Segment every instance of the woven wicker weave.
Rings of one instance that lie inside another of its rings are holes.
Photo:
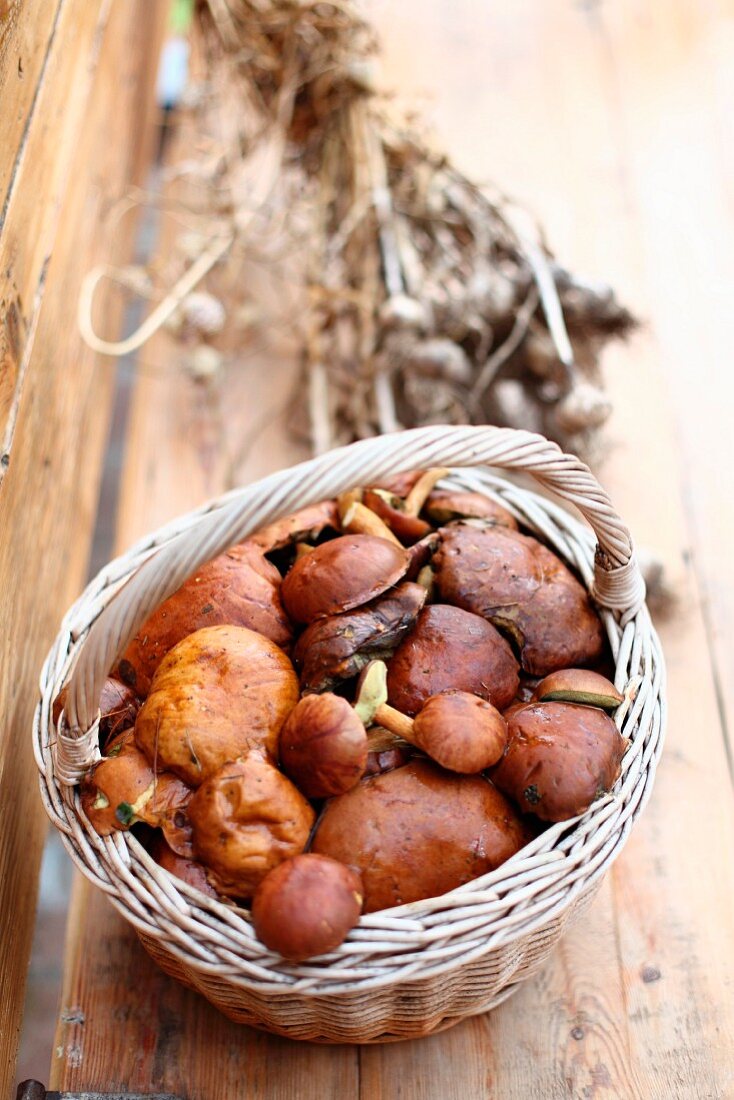
[[[428,428],[361,442],[282,472],[219,499],[157,531],[105,568],[70,610],[43,669],[33,738],[44,804],[74,861],[135,927],[146,949],[165,971],[199,991],[231,1018],[296,1038],[332,1042],[374,1042],[427,1034],[499,1004],[545,959],[568,922],[589,902],[650,794],[664,729],[664,670],[659,645],[644,603],[644,589],[627,531],[586,466],[539,436],[495,428]],[[482,492],[501,502],[579,572],[598,602],[616,664],[616,685],[626,695],[614,718],[630,742],[615,789],[580,818],[551,826],[502,867],[443,896],[363,916],[339,950],[297,966],[271,953],[255,938],[247,913],[207,897],[162,870],[129,832],[100,839],[84,817],[74,785],[98,755],[97,704],[103,679],[139,623],[198,566],[257,528],[300,507],[394,473],[439,465],[454,469],[447,483]],[[591,531],[558,505],[492,474],[488,466],[532,473],[542,485],[578,507],[599,539],[597,548]],[[56,730],[51,723],[51,702],[69,680],[67,709]]]

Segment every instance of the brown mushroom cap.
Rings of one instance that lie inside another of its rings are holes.
[[[615,687],[613,683],[601,674],[587,669],[565,669],[549,674],[535,687],[534,700],[543,701],[563,701],[613,710],[622,703],[624,697]]]
[[[316,547],[312,552],[297,560],[284,579],[281,590],[283,602],[290,617],[299,623],[309,623],[316,619],[348,611],[369,602],[397,583],[405,573],[409,558],[407,552],[397,545],[372,535],[357,534],[343,536]]]
[[[485,778],[449,774],[428,761],[415,760],[404,767],[363,780],[354,789],[328,802],[312,841],[312,850],[360,869],[364,888],[364,913],[440,895],[498,867],[530,840],[531,834],[509,802]]]
[[[476,774],[496,763],[501,758],[507,743],[507,724],[498,710],[484,699],[462,691],[448,690],[429,698],[415,719],[413,730],[414,743],[437,763],[450,771],[466,774]]]
[[[322,798],[343,793],[355,785],[364,774],[367,757],[367,737],[363,723],[347,700],[328,692],[320,695],[307,695],[291,710],[279,737],[279,755],[282,768],[303,794],[310,798]]]
[[[264,556],[260,548],[250,541],[232,548],[203,566],[191,577],[150,616],[127,647],[118,667],[119,677],[143,696],[148,693],[153,676],[165,655],[185,637],[203,628],[226,624],[242,626],[263,635],[279,646],[288,646],[292,637],[292,629],[280,602],[279,590],[281,579],[279,572]]]
[[[194,849],[197,859],[207,866],[210,883],[223,895],[249,899],[266,874],[284,860],[302,852],[308,840],[315,817],[313,809],[292,783],[259,753],[251,753],[242,760],[227,763],[198,788],[189,805],[189,816],[193,827]]]
[[[357,675],[368,661],[377,656],[384,656],[399,642],[412,627],[426,600],[426,590],[419,584],[405,582],[365,606],[343,614],[316,620],[308,626],[299,639],[294,651],[294,662],[299,669],[302,691],[319,692],[330,689],[340,681]]]
[[[172,850],[162,837],[157,837],[150,850],[150,855],[157,863],[171,874],[195,887],[208,896],[216,898],[217,894],[206,878],[206,868],[201,864],[189,858],[183,857]]]
[[[363,503],[380,517],[394,533],[403,544],[410,545],[419,540],[431,531],[430,524],[418,516],[408,514],[400,508],[401,499],[386,490],[378,489],[364,489]]]
[[[480,493],[460,490],[435,490],[430,494],[423,510],[436,525],[444,525],[456,520],[466,518],[482,519],[517,531],[518,524],[513,515],[501,505]]]
[[[601,622],[590,602],[588,593],[556,555],[536,540],[499,526],[478,529],[467,524],[457,524],[441,529],[441,545],[434,558],[436,584],[443,600],[487,619],[514,639],[521,654],[522,668],[535,675],[544,676],[553,670],[594,662],[602,654],[603,640]]]
[[[252,905],[253,926],[258,937],[265,945],[289,960],[298,961],[330,952],[341,944],[350,930],[358,921],[362,904],[362,884],[355,870],[326,857],[313,854],[302,854],[286,860],[269,873],[258,886]]]
[[[114,677],[110,676],[104,682],[99,700],[100,717],[99,736],[101,748],[134,724],[137,713],[141,704],[141,700],[130,687]],[[52,722],[55,727],[67,702],[68,685],[64,685],[52,705]]]
[[[493,781],[524,810],[546,821],[561,821],[584,813],[595,799],[610,789],[619,775],[626,742],[609,716],[599,709],[566,703],[546,702],[527,704],[508,715],[509,742],[505,755],[492,773]]]
[[[281,549],[289,545],[304,541],[312,541],[328,528],[339,530],[339,522],[336,501],[327,500],[305,508],[265,527],[247,538],[247,542],[255,545],[265,554]]]
[[[298,680],[288,657],[269,639],[243,627],[223,625],[200,630],[182,640],[166,656],[156,672],[149,695],[138,714],[135,729],[136,743],[159,768],[171,770],[195,787],[227,762],[259,747],[274,756],[281,725],[298,700]]]
[[[177,812],[184,812],[192,793],[191,789],[173,774],[163,771],[155,773],[144,754],[136,747],[131,728],[117,736],[108,747],[106,756],[94,768],[83,782],[81,792],[82,805],[91,823],[100,835],[108,835],[117,830],[124,831],[139,820],[155,826],[172,823]]]
[[[407,715],[416,715],[428,698],[450,688],[471,693],[489,701],[500,710],[508,705],[516,693],[519,681],[518,665],[507,642],[492,625],[480,617],[459,608],[437,603],[425,608],[419,616],[415,627],[401,643],[388,664],[388,700],[393,707]]]

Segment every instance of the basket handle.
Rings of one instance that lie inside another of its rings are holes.
[[[257,529],[300,508],[334,496],[358,484],[369,484],[387,476],[419,468],[488,466],[531,473],[537,481],[577,507],[592,527],[598,540],[593,594],[600,605],[613,610],[637,610],[644,600],[645,588],[633,551],[630,534],[587,465],[538,434],[505,428],[436,426],[400,432],[357,442],[274,474],[236,492],[205,513],[192,516],[190,525],[146,561],[118,592],[95,621],[82,645],[69,685],[65,726],[59,728],[56,747],[56,776],[62,783],[75,784],[98,757],[96,718],[101,689],[111,666],[149,614],[181,585],[195,569]]]

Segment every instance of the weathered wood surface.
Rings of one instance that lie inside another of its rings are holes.
[[[375,5],[386,41],[386,81],[407,93],[429,91],[441,140],[473,176],[496,180],[538,212],[558,253],[576,270],[612,281],[650,323],[628,347],[608,354],[608,377],[616,408],[601,476],[639,541],[661,551],[680,592],[677,611],[660,625],[669,667],[670,720],[667,746],[652,801],[593,905],[540,973],[499,1009],[430,1039],[381,1047],[322,1048],[293,1044],[237,1027],[151,968],[132,934],[100,895],[78,881],[52,1082],[63,1087],[168,1089],[194,1099],[350,1096],[366,1098],[552,1100],[569,1097],[726,1098],[734,1095],[734,804],[716,672],[734,659],[730,635],[711,633],[718,612],[704,605],[701,591],[715,592],[720,609],[734,600],[732,570],[720,561],[732,515],[717,470],[729,468],[725,366],[725,330],[710,298],[720,301],[724,285],[687,278],[679,254],[699,271],[726,276],[725,242],[732,232],[731,210],[723,203],[732,179],[723,132],[734,52],[732,5],[699,2],[574,4],[561,0],[522,0],[509,6],[463,1]],[[171,351],[161,341],[145,360],[168,365],[168,375],[140,372],[120,509],[119,546],[217,490],[226,463],[217,449],[213,408],[220,403],[240,425],[237,400],[249,385],[250,407],[273,400],[278,382],[250,362],[245,379],[229,380],[209,403],[172,365]],[[288,441],[272,433],[239,472],[244,480],[293,457]],[[709,348],[704,396],[697,400],[698,348]],[[83,1012],[84,1024],[63,1019]]]
[[[0,4],[0,444],[0,623],[0,1096],[10,1092],[34,917],[38,870],[46,820],[38,800],[37,775],[29,738],[40,665],[64,610],[83,585],[96,507],[101,459],[105,446],[112,374],[82,347],[76,329],[75,304],[82,272],[103,258],[126,255],[130,232],[109,215],[147,148],[143,107],[151,92],[156,38],[160,33],[165,5],[125,0],[108,3],[71,0]],[[115,323],[118,307],[105,295],[110,325]],[[7,427],[16,421],[12,446]],[[114,141],[110,140],[110,119],[114,119]]]

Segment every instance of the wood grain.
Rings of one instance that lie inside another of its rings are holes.
[[[83,584],[96,507],[100,464],[105,442],[112,376],[80,344],[73,311],[82,271],[102,257],[125,257],[130,236],[109,217],[110,206],[121,193],[146,143],[139,100],[154,71],[150,63],[161,15],[142,28],[143,3],[117,3],[102,20],[103,5],[71,0],[65,4],[36,94],[20,167],[16,172],[0,237],[0,314],[15,363],[28,366],[21,400],[16,386],[11,404],[18,420],[11,460],[0,496],[0,620],[3,624],[0,658],[0,929],[0,1095],[10,1091],[33,923],[40,852],[45,829],[29,735],[40,664],[65,609]],[[37,8],[30,3],[19,14],[14,33],[30,41],[35,30],[21,23]],[[119,316],[119,304],[106,298],[112,325]],[[109,141],[109,119],[115,114],[117,140]],[[1,145],[3,166],[15,150]]]
[[[727,438],[727,409],[715,355],[726,335],[710,296],[719,299],[730,278],[723,248],[731,233],[730,148],[722,140],[734,53],[730,5],[679,0],[669,4],[571,4],[558,0],[521,0],[511,5],[485,5],[472,0],[396,6],[381,0],[373,6],[384,34],[386,83],[414,95],[428,89],[441,141],[472,176],[496,180],[538,212],[559,255],[576,271],[611,281],[649,322],[630,345],[607,354],[607,375],[616,410],[600,475],[638,540],[662,553],[680,595],[675,616],[660,623],[671,678],[668,744],[651,804],[594,903],[541,972],[499,1009],[428,1040],[357,1049],[331,1048],[317,1095],[344,1094],[375,1100],[618,1098],[724,1098],[734,1094],[732,1051],[734,1047],[734,808],[717,682],[731,653],[725,627],[715,639],[711,629],[734,598],[731,571],[721,559],[730,528],[717,470],[726,467],[723,441],[706,448],[711,423]],[[110,1086],[109,1050],[142,1050],[138,1025],[118,1021],[116,1013],[140,1014],[142,1005],[172,997],[182,1024],[175,1057],[152,1072],[148,1053],[127,1081],[130,1087],[180,1089],[193,1098],[223,1100],[239,1066],[239,1094],[265,1098],[316,1095],[314,1050],[237,1029],[143,965],[140,949],[104,899],[78,884],[63,1007],[82,1006],[87,1019],[75,1066],[63,1031],[53,1081],[64,1087]],[[121,512],[120,545],[216,490],[226,464],[211,437],[214,425],[159,347],[145,358],[170,365],[167,379],[139,377]],[[268,374],[224,381],[216,397],[239,431],[241,400],[261,404],[271,397]],[[289,445],[274,434],[241,474],[244,479],[283,462]],[[698,346],[708,349],[706,395],[696,401],[697,376],[690,367]],[[115,987],[106,983],[105,954],[108,934],[118,943]],[[151,1011],[153,1049],[166,1042],[162,1008]],[[682,233],[689,267],[709,277],[697,282],[676,261]],[[705,606],[701,592],[716,593],[717,609]],[[688,143],[702,166],[687,164]],[[262,1075],[269,1054],[275,1075]]]

